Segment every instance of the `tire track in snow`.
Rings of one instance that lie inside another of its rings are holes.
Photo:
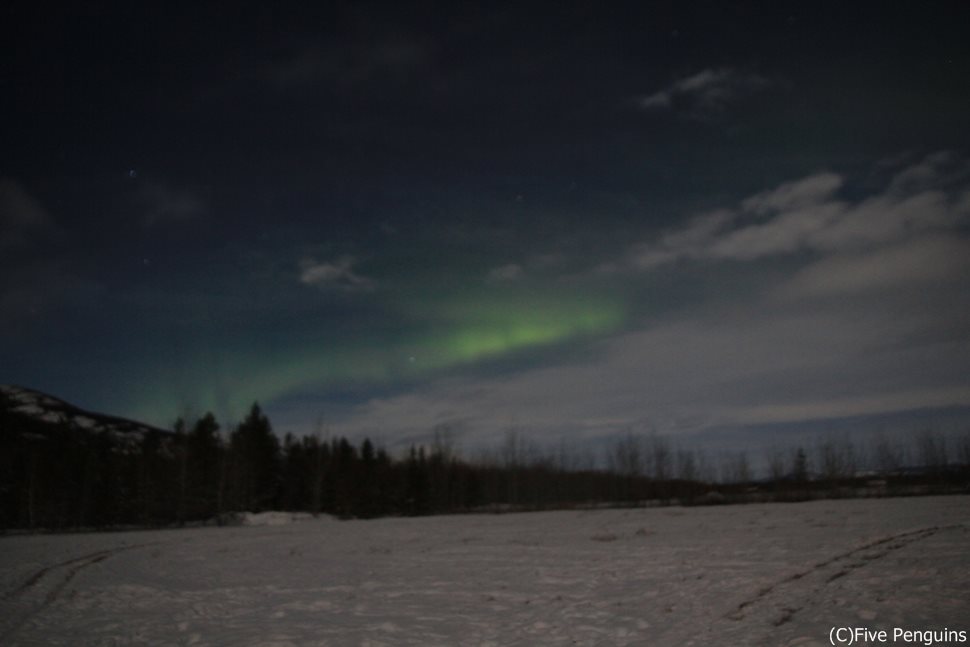
[[[754,595],[738,604],[734,610],[722,617],[734,621],[740,621],[757,612],[772,599],[795,587],[804,589],[784,598],[809,599],[825,589],[829,584],[867,565],[915,542],[925,539],[945,530],[962,529],[962,524],[943,526],[935,526],[895,534],[873,541],[820,562],[805,570],[797,572],[761,589]],[[774,626],[782,626],[804,607],[782,606],[770,622]]]
[[[82,570],[123,552],[156,544],[160,542],[150,542],[94,552],[44,567],[32,574],[18,587],[3,596],[6,622],[0,624],[0,644],[5,644],[8,639],[23,627],[25,623],[55,602],[70,583]],[[27,607],[21,614],[13,612],[16,607]],[[41,586],[42,582],[53,582],[46,587]],[[10,623],[6,628],[1,625]]]

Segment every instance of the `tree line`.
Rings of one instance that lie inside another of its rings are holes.
[[[860,475],[860,452],[845,442],[821,442],[812,458],[803,448],[768,456],[769,478],[756,479],[743,451],[714,463],[699,452],[676,448],[664,436],[627,434],[616,439],[602,462],[565,449],[545,453],[510,430],[496,451],[472,461],[460,458],[446,429],[437,430],[430,445],[413,446],[396,458],[367,438],[357,444],[343,437],[276,435],[268,418],[255,403],[241,423],[224,432],[212,413],[193,421],[177,420],[172,433],[153,429],[137,435],[82,429],[68,420],[51,423],[3,412],[0,422],[0,528],[46,529],[169,525],[224,520],[241,511],[287,510],[331,514],[342,518],[437,514],[467,511],[536,509],[605,504],[634,505],[645,502],[694,504],[746,499],[754,489],[778,499],[799,499],[859,486],[870,477]],[[929,469],[907,474],[904,454],[890,444],[876,446],[875,453],[884,468],[879,473],[899,484],[932,483],[947,491],[967,487],[970,442],[957,447],[957,461],[950,457],[942,435],[926,434],[917,438],[917,448]]]
[[[429,446],[413,446],[402,456],[394,457],[367,438],[356,445],[344,437],[276,435],[266,415],[254,404],[244,420],[224,434],[212,413],[191,422],[177,421],[172,432],[151,429],[139,435],[81,429],[68,420],[52,423],[3,413],[0,418],[0,528],[52,529],[183,524],[225,519],[240,511],[288,510],[330,514],[343,518],[367,518],[390,515],[420,515],[478,510],[537,509],[616,499],[629,490],[629,480],[592,467],[571,470],[512,450],[504,453],[504,462],[485,460],[475,463],[460,459],[444,432]],[[649,479],[639,476],[641,494],[649,491]]]

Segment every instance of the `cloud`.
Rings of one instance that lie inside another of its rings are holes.
[[[682,111],[687,116],[701,120],[705,120],[719,113],[732,102],[741,96],[767,84],[767,80],[758,75],[729,68],[708,68],[694,75],[677,80],[665,88],[638,99],[637,104],[641,109],[649,111],[660,110],[671,110]]]
[[[765,257],[792,253],[812,246],[819,236],[843,215],[844,211],[843,205],[837,202],[822,203],[799,209],[774,214],[767,222],[745,226],[727,232],[710,240],[698,256],[715,259],[746,261],[759,259]]]
[[[8,177],[0,177],[0,327],[11,334],[30,333],[51,313],[65,306],[84,307],[96,301],[103,293],[103,285],[83,276],[76,264],[72,262],[67,237],[42,204],[25,189],[20,182]]]
[[[715,309],[641,330],[634,330],[597,343],[582,361],[567,361],[506,374],[442,378],[411,392],[370,399],[339,422],[340,428],[354,434],[387,427],[389,421],[405,435],[427,434],[436,423],[460,411],[468,442],[493,447],[512,424],[543,445],[565,436],[578,441],[607,437],[631,428],[678,434],[748,425],[791,423],[897,412],[921,408],[970,405],[970,382],[960,370],[970,359],[970,350],[960,339],[914,346],[911,339],[927,330],[928,322],[923,313],[910,311],[894,316],[860,307],[843,310],[800,309],[788,312],[759,298],[733,305],[730,312]]]
[[[831,172],[820,173],[761,192],[741,201],[737,208],[717,210],[694,219],[687,226],[666,232],[656,241],[636,246],[631,253],[628,265],[640,269],[648,269],[683,259],[715,261],[719,260],[750,261],[808,251],[824,254],[865,250],[936,232],[955,232],[970,220],[970,205],[965,188],[937,186],[933,181],[945,178],[939,166],[946,158],[932,156],[900,172],[883,192],[853,201],[837,198],[845,179]]]
[[[357,259],[351,256],[344,256],[332,262],[318,262],[311,258],[304,259],[300,264],[300,282],[306,285],[326,289],[333,289],[351,292],[368,291],[374,289],[376,285],[373,280],[359,275],[353,269]]]
[[[795,422],[807,420],[822,420],[871,415],[882,415],[931,408],[963,407],[970,406],[970,383],[951,387],[891,391],[874,395],[849,397],[834,397],[821,400],[788,404],[752,405],[737,411],[733,421],[738,424],[765,424]]]
[[[684,258],[699,258],[704,255],[712,240],[729,226],[736,218],[736,213],[728,209],[720,209],[696,217],[684,228],[666,232],[657,243],[641,244],[636,246],[631,256],[630,263],[637,269],[646,270]]]
[[[842,295],[891,291],[922,284],[944,284],[955,280],[966,282],[970,279],[970,241],[948,236],[932,235],[867,252],[828,256],[797,272],[790,282],[784,286],[782,294],[792,299],[807,296]]]
[[[140,186],[137,199],[142,209],[141,219],[144,226],[152,226],[164,222],[191,220],[207,213],[208,209],[204,201],[195,193],[186,189],[173,187],[167,183],[156,181],[149,181]]]
[[[801,209],[827,201],[843,184],[843,179],[837,174],[826,172],[810,176],[801,180],[785,183],[774,189],[759,193],[744,200],[741,205],[745,211],[761,214]]]
[[[7,177],[0,177],[0,248],[9,248],[22,246],[29,243],[34,237],[45,232],[53,231],[55,227],[51,217],[41,204],[27,192],[19,182]]]
[[[6,332],[15,333],[19,332],[28,333],[34,330],[40,321],[42,326],[50,322],[46,317],[64,307],[82,308],[91,306],[104,296],[105,290],[102,284],[85,276],[68,260],[49,256],[39,257],[4,267],[0,273],[0,323]],[[57,317],[62,317],[64,313],[58,313]]]
[[[907,167],[895,175],[889,187],[892,191],[906,192],[925,188],[939,182],[942,176],[946,174],[947,167],[951,165],[956,159],[952,152],[946,151],[940,151],[927,156],[920,162]]]
[[[430,53],[424,45],[408,35],[399,32],[369,33],[367,28],[357,37],[350,36],[337,42],[308,44],[292,55],[264,68],[262,72],[263,78],[280,89],[295,89],[323,84],[335,84],[342,87],[356,86],[373,80],[382,79],[396,81],[406,78],[429,61]]]
[[[511,263],[490,269],[487,278],[489,282],[505,282],[514,281],[522,277],[524,273],[522,266],[516,263]]]
[[[818,173],[756,193],[727,208],[710,211],[630,251],[624,269],[646,271],[678,261],[716,268],[726,263],[762,263],[767,270],[754,289],[733,290],[737,274],[718,272],[684,273],[683,281],[703,282],[702,299],[688,308],[665,312],[660,298],[648,320],[630,321],[621,333],[568,343],[583,344],[583,352],[565,352],[545,364],[481,371],[472,366],[400,393],[374,398],[349,411],[337,424],[351,434],[392,427],[411,438],[429,433],[433,425],[460,412],[466,444],[488,447],[499,443],[504,430],[514,425],[543,445],[566,436],[579,443],[609,437],[628,429],[654,429],[661,433],[730,435],[734,430],[767,427],[757,433],[768,434],[779,425],[815,423],[849,417],[891,415],[906,411],[970,406],[970,344],[970,242],[965,231],[970,215],[967,185],[954,180],[955,157],[931,156],[902,170],[870,194],[848,196],[848,178],[832,172]],[[609,280],[628,280],[613,273]]]

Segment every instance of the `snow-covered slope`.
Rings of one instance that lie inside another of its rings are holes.
[[[30,425],[33,431],[44,430],[44,424],[52,426],[65,425],[79,433],[89,432],[94,433],[104,432],[128,438],[134,441],[151,432],[155,432],[166,435],[172,433],[143,423],[115,416],[87,411],[48,394],[18,386],[0,385],[0,410],[9,420],[21,420],[39,424]],[[7,433],[8,429],[0,429],[0,433]]]
[[[408,518],[337,522],[327,518],[288,524],[124,533],[0,538],[0,645],[261,645],[481,646],[518,645],[657,646],[704,645],[827,646],[832,627],[864,627],[873,630],[970,630],[970,496],[952,496],[689,508],[664,508]]]

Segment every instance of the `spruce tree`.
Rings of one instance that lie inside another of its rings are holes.
[[[249,413],[232,434],[230,444],[232,459],[234,502],[239,509],[258,511],[269,509],[277,504],[280,481],[280,443],[273,433],[268,419],[262,412],[257,403],[253,403]]]

